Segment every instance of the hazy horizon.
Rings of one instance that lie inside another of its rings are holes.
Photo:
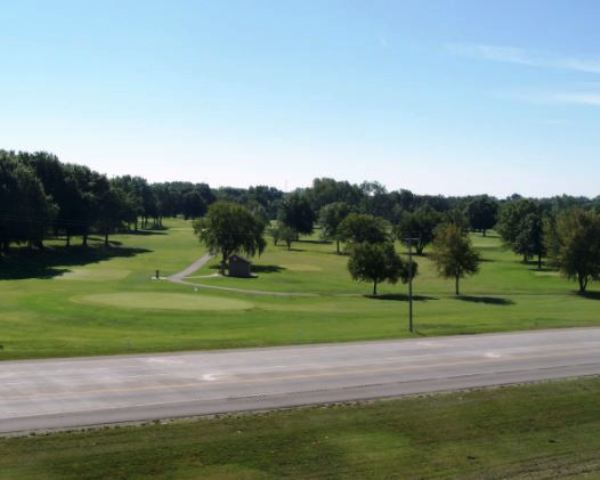
[[[597,167],[600,150],[600,32],[597,28],[600,6],[594,1],[511,1],[494,3],[471,1],[415,1],[251,2],[201,3],[181,0],[172,2],[107,2],[91,5],[70,1],[45,2],[33,1],[13,2],[2,7],[0,45],[4,68],[0,83],[0,98],[4,113],[0,122],[0,149],[50,151],[66,162],[81,163],[109,175],[137,174],[151,181],[182,180],[224,186],[270,185],[285,190],[308,186],[316,176],[353,182],[378,181],[390,190],[407,189],[420,194],[465,195],[487,193],[502,198],[514,193],[536,197],[566,194],[593,197],[599,196]]]

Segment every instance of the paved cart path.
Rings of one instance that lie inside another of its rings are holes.
[[[0,429],[2,433],[81,426],[302,405],[326,402],[387,397],[417,393],[533,381],[572,376],[600,374],[600,327],[513,333],[350,343],[184,353],[0,362]]]

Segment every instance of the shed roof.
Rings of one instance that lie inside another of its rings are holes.
[[[234,254],[229,257],[230,262],[231,260],[249,264],[252,263],[248,259],[242,256],[235,254]]]

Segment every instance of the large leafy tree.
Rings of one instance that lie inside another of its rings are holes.
[[[220,272],[225,273],[229,257],[234,253],[241,253],[251,256],[262,253],[267,245],[263,237],[265,224],[242,205],[226,201],[217,201],[210,206],[205,217],[194,222],[194,229],[201,242],[205,244],[211,253],[221,255]]]
[[[203,197],[198,190],[192,190],[187,192],[183,196],[183,214],[185,219],[196,218],[200,218],[206,213],[207,209],[207,205]]]
[[[394,228],[394,232],[399,241],[403,241],[408,238],[417,239],[415,243],[415,250],[418,255],[422,255],[425,247],[433,241],[434,234],[436,227],[443,221],[443,216],[438,212],[426,204],[413,212],[403,212],[398,223]]]
[[[350,205],[344,202],[335,202],[323,206],[319,212],[319,224],[322,230],[322,235],[324,239],[336,241],[336,253],[340,254],[340,243],[341,237],[339,231],[339,226],[344,219],[351,213],[351,209]]]
[[[463,229],[456,225],[452,224],[446,224],[438,228],[433,243],[433,259],[440,275],[446,278],[454,278],[455,282],[455,294],[459,296],[460,292],[459,282],[461,278],[476,273],[479,268],[479,256],[473,247],[469,237],[465,233]]]
[[[55,206],[46,195],[40,181],[33,170],[26,164],[18,160],[17,156],[11,152],[0,151],[0,243],[3,250],[8,250],[11,243],[28,243],[42,248],[45,232],[49,227],[56,211]]]
[[[592,211],[585,211],[579,208],[575,208],[558,215],[555,222],[548,222],[547,233],[547,244],[549,253],[552,260],[566,277],[577,281],[581,293],[585,292],[591,280],[600,280],[600,214]]]
[[[340,223],[337,230],[340,239],[349,243],[383,243],[389,241],[391,228],[389,224],[385,219],[368,214],[351,213]]]
[[[298,192],[294,192],[286,197],[283,201],[279,213],[279,220],[285,225],[291,228],[301,234],[312,234],[316,215],[309,200],[305,194]]]
[[[473,198],[467,205],[466,212],[471,229],[481,231],[483,236],[486,236],[487,231],[495,226],[497,222],[498,206],[497,200],[486,195]]]
[[[406,282],[409,280],[409,275],[415,276],[417,272],[417,264],[413,261],[412,268],[396,253],[392,244],[388,242],[384,243],[368,243],[364,243],[354,244],[351,249],[350,256],[348,263],[348,269],[353,279],[361,281],[368,281],[373,283],[373,296],[377,295],[377,288],[378,284],[385,281],[394,284],[399,280]]]
[[[107,189],[103,191],[102,195],[98,200],[98,211],[97,228],[104,236],[104,245],[109,246],[109,235],[121,227],[130,217],[130,208],[132,207],[128,195],[121,189],[110,184]]]
[[[541,211],[527,214],[520,222],[518,233],[512,245],[515,252],[522,254],[527,257],[533,256],[537,257],[537,263],[538,269],[542,269],[542,259],[546,252],[546,247],[544,239],[544,219]]]
[[[541,262],[541,257],[545,254],[543,236],[543,211],[541,205],[529,199],[523,199],[519,198],[504,205],[500,212],[498,226],[498,230],[505,244],[508,246],[516,253],[523,256],[523,261],[526,262],[532,257],[537,256],[539,265]]]
[[[357,185],[353,185],[346,181],[337,181],[331,178],[314,178],[312,188],[308,189],[307,194],[315,211],[319,211],[325,206],[333,203],[342,202],[352,206],[356,206],[360,203],[364,196],[362,189]]]

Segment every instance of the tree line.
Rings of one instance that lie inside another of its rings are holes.
[[[384,244],[381,250],[389,254],[388,244],[411,238],[418,256],[438,238],[441,226],[454,225],[459,232],[478,231],[485,236],[490,229],[496,228],[505,243],[526,262],[535,258],[540,269],[545,257],[549,265],[561,268],[566,276],[578,280],[581,292],[600,274],[597,227],[600,198],[563,196],[541,199],[528,199],[516,195],[500,200],[488,195],[454,197],[415,194],[405,189],[390,192],[376,181],[358,184],[326,178],[316,178],[311,186],[287,193],[270,186],[254,186],[246,189],[228,187],[212,188],[206,183],[176,182],[150,183],[140,176],[122,176],[110,178],[81,165],[63,163],[54,155],[44,152],[16,152],[0,150],[0,247],[6,252],[12,244],[24,244],[43,249],[44,238],[63,236],[67,246],[73,237],[81,237],[82,245],[87,245],[89,234],[103,234],[106,246],[112,232],[142,228],[161,228],[163,217],[181,216],[187,219],[203,218],[215,203],[242,206],[258,224],[251,234],[268,232],[276,245],[280,240],[290,247],[300,236],[312,233],[317,223],[324,239],[335,242],[337,254],[348,253],[362,245]],[[250,242],[248,252],[262,251],[265,246]],[[207,227],[196,224],[198,233],[207,231]],[[397,274],[397,279],[406,279],[406,270]]]
[[[221,270],[226,272],[228,256],[235,251],[240,250],[250,255],[264,251],[264,233],[268,231],[275,245],[284,241],[288,248],[303,235],[312,233],[318,224],[322,238],[335,242],[337,254],[349,254],[348,268],[353,278],[373,282],[373,294],[377,294],[377,284],[386,281],[394,283],[400,280],[406,282],[417,274],[418,266],[416,262],[408,262],[396,253],[395,242],[410,243],[417,255],[423,255],[426,247],[432,243],[431,255],[441,276],[454,279],[456,296],[460,294],[460,279],[479,270],[480,257],[472,245],[469,233],[475,231],[484,236],[494,227],[501,236],[505,245],[523,257],[525,263],[535,257],[538,268],[542,268],[542,259],[546,258],[548,265],[558,268],[568,277],[578,281],[580,291],[584,293],[589,282],[600,278],[600,215],[598,205],[588,200],[569,202],[527,199],[517,196],[501,201],[485,195],[463,199],[447,210],[438,210],[427,202],[400,212],[395,221],[361,210],[359,205],[348,203],[333,195],[327,198],[333,202],[324,204],[317,212],[314,208],[314,190],[301,190],[285,195],[280,203],[276,221],[269,221],[237,203],[218,202],[209,208],[207,217],[196,224],[196,231],[213,252],[222,253]],[[237,226],[235,235],[231,224],[247,226],[241,231]],[[227,247],[221,247],[226,239]]]

